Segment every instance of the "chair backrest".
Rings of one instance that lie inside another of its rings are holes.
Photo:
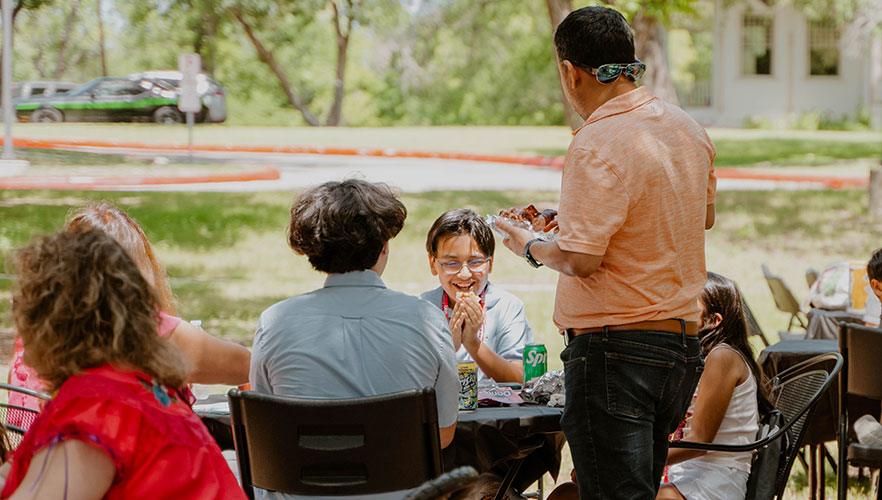
[[[878,363],[882,360],[882,329],[865,326],[853,323],[844,323],[839,323],[839,336],[840,352],[843,356],[845,364],[841,377],[841,394],[843,398],[849,394],[878,399],[882,398],[882,379],[880,375]]]
[[[772,380],[771,400],[776,409],[780,410],[789,426],[786,436],[786,446],[778,471],[776,483],[776,494],[778,498],[782,496],[793,464],[803,443],[807,428],[821,395],[831,386],[841,369],[843,362],[842,357],[836,352],[815,357],[792,367],[782,372]]]
[[[806,282],[808,287],[811,288],[818,279],[819,277],[819,272],[814,268],[810,267],[806,269],[805,274]]]
[[[853,420],[848,411],[849,395],[856,395],[882,400],[882,377],[879,376],[877,363],[882,355],[882,329],[869,327],[852,323],[839,322],[839,348],[845,363],[839,381],[839,417],[837,438],[839,464],[847,464],[850,435],[850,424]],[[839,498],[844,498],[847,487],[847,467],[842,465],[837,469]]]
[[[768,347],[770,344],[767,338],[761,328],[746,300],[742,297],[742,304],[748,328],[748,336],[759,336],[765,347]]]
[[[10,451],[15,449],[21,442],[24,434],[30,427],[33,422],[39,414],[39,410],[29,408],[3,401],[0,405],[0,420],[7,429],[7,443]],[[51,397],[47,394],[5,383],[0,383],[0,391],[6,391],[7,396],[4,400],[9,401],[8,394],[11,392],[20,393],[38,400],[49,400]]]
[[[766,280],[773,297],[776,306],[780,311],[791,314],[788,330],[793,326],[795,321],[805,329],[806,325],[801,316],[802,312],[799,303],[788,286],[784,282],[782,278],[771,273],[765,263],[761,265],[762,271]]]
[[[253,487],[286,493],[314,496],[329,496],[379,493],[413,488],[441,474],[442,467],[435,392],[433,387],[371,397],[328,400],[294,398],[232,389],[228,394],[234,438],[243,489],[253,499]]]

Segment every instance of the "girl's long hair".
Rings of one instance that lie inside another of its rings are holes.
[[[65,231],[75,231],[91,228],[99,229],[112,237],[127,251],[143,274],[154,288],[159,298],[161,311],[174,316],[177,315],[174,296],[170,286],[166,272],[155,256],[151,246],[143,230],[135,220],[120,208],[108,202],[91,203],[83,208],[74,210],[69,214],[65,227]]]
[[[166,386],[179,388],[185,383],[188,367],[179,350],[167,340],[157,335],[159,301],[154,289],[147,281],[130,256],[117,241],[105,232],[92,228],[50,234],[17,251],[14,260],[18,279],[13,298],[13,318],[26,350],[27,361],[45,381],[50,392],[56,390],[70,377],[86,369],[100,366],[106,363],[121,367],[132,367],[151,376]]]
[[[771,403],[766,392],[766,385],[760,366],[756,363],[752,349],[748,341],[748,329],[742,296],[736,284],[731,280],[713,272],[708,272],[706,283],[700,297],[703,306],[702,325],[699,335],[703,357],[707,356],[713,348],[724,343],[739,352],[747,363],[757,383],[757,395],[758,407],[761,415],[769,413],[774,407]],[[713,323],[715,313],[721,314],[722,319],[719,325],[704,327]]]

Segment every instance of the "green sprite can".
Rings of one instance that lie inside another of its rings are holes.
[[[547,372],[547,351],[544,344],[532,344],[525,346],[523,354],[524,382],[525,383],[534,378],[541,376]]]

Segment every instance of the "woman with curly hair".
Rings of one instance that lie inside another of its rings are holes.
[[[173,294],[165,270],[157,260],[144,232],[137,222],[121,209],[107,202],[88,205],[71,213],[65,226],[65,231],[78,231],[88,228],[98,229],[113,237],[131,256],[148,283],[152,285],[159,298],[160,321],[157,331],[160,336],[166,337],[181,350],[193,369],[187,376],[188,383],[223,384],[234,385],[247,382],[250,357],[248,349],[232,342],[218,339],[177,316]],[[23,359],[24,350],[20,339],[16,339],[14,356],[10,366],[9,380],[13,385],[44,392],[44,384]],[[18,393],[10,393],[10,403],[39,410],[40,402],[35,398]],[[25,422],[14,422],[16,414],[12,414],[10,422],[21,426]]]
[[[181,390],[188,375],[187,363],[174,344],[155,334],[159,325],[160,298],[126,251],[107,234],[89,227],[49,235],[18,251],[14,259],[18,280],[13,298],[13,319],[24,346],[24,358],[55,395],[36,419],[14,454],[11,465],[1,469],[6,479],[0,498],[67,498],[242,499],[246,498],[213,440],[185,400]]]

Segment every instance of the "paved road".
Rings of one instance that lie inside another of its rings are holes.
[[[247,164],[271,164],[280,169],[280,180],[266,181],[232,182],[147,186],[120,186],[118,190],[135,191],[206,191],[229,192],[293,191],[331,180],[338,180],[356,176],[372,181],[386,182],[406,192],[473,190],[560,190],[561,171],[553,168],[486,162],[431,159],[265,153],[219,152],[195,152],[194,160],[200,162]],[[825,189],[824,184],[809,182],[790,182],[744,179],[719,179],[719,190]],[[187,161],[187,156],[179,151],[116,150],[112,153],[177,163]],[[98,153],[110,153],[108,148],[79,148],[80,150]]]

